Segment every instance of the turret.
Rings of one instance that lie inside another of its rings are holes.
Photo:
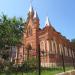
[[[33,18],[34,14],[34,10],[31,4],[30,5],[30,6],[28,14],[29,18]]]
[[[47,26],[51,26],[51,24],[48,17],[46,17],[46,20],[45,25]]]
[[[39,28],[39,18],[37,12],[35,10],[33,19],[34,21],[34,27]]]

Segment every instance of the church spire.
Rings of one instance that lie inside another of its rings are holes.
[[[35,12],[34,11],[32,5],[30,3],[29,13]]]
[[[28,14],[30,18],[33,18],[34,14],[34,10],[31,3],[31,0],[30,1],[30,5]]]
[[[46,21],[45,24],[46,26],[50,26],[51,25],[48,17],[46,17]]]
[[[34,22],[34,26],[35,28],[39,28],[39,18],[37,12],[35,10],[33,18]]]
[[[34,15],[33,19],[34,18],[35,19],[39,19],[37,12],[35,10]]]

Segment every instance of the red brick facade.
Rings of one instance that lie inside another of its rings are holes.
[[[34,12],[33,8],[31,8],[28,14],[27,20],[25,24],[25,32],[23,34],[23,40],[22,42],[24,46],[24,48],[26,48],[30,45],[33,51],[34,50],[38,50],[39,45],[40,45],[40,49],[41,57],[40,56],[41,60],[41,65],[47,67],[54,65],[54,66],[58,65],[62,63],[62,57],[61,57],[63,53],[64,57],[65,63],[70,64],[72,64],[72,54],[74,57],[74,48],[72,46],[70,41],[63,36],[62,37],[61,33],[56,31],[49,22],[47,17],[47,21],[45,26],[42,30],[39,26],[40,25],[40,21],[36,12]]]

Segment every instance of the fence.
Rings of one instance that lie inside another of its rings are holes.
[[[34,50],[27,50],[23,48],[23,50],[24,50],[22,54],[24,56],[19,55],[19,57],[17,54],[16,62],[14,59],[11,63],[10,59],[8,60],[3,60],[3,58],[0,62],[0,75],[51,75],[55,74],[59,72],[65,72],[67,70],[71,69],[75,69],[75,60],[74,62],[75,59],[73,55],[73,53],[71,57],[69,56],[65,56],[62,52],[61,56],[60,54],[51,53],[42,51],[41,52],[39,47],[36,51]],[[24,62],[19,62],[22,60]]]

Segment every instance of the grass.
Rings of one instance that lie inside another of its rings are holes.
[[[48,69],[44,68],[46,69],[41,69],[41,75],[55,75],[55,74],[63,72],[63,69],[62,68],[58,68],[50,69],[51,68]],[[32,72],[25,73],[19,72],[15,73],[17,72],[13,73],[14,72],[11,73],[7,73],[9,72],[5,73],[0,73],[0,75],[39,75],[37,73],[39,72],[34,71]],[[66,71],[71,70],[74,68],[72,67],[66,67]]]

